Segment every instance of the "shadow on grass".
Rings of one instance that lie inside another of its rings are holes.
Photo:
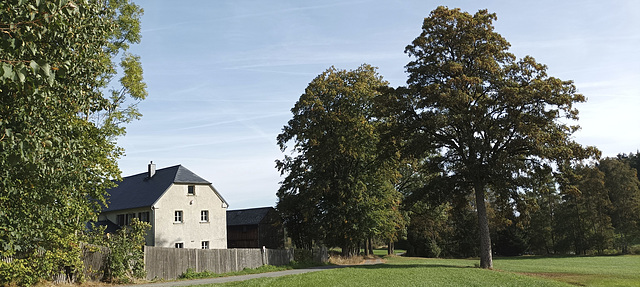
[[[616,257],[623,256],[622,254],[592,255],[570,255],[567,254],[563,255],[533,255],[511,256],[494,256],[493,259],[504,260],[518,261],[519,260],[542,259],[551,259],[574,258],[588,258],[611,257]]]
[[[347,268],[366,269],[400,269],[421,268],[456,268],[461,269],[472,268],[476,268],[473,266],[451,265],[441,264],[386,264],[382,264],[362,265],[356,265],[350,266]]]

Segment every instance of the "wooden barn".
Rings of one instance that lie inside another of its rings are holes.
[[[274,249],[284,248],[284,242],[285,238],[284,231],[281,220],[275,209],[271,207],[258,208],[227,211],[227,248],[260,248],[264,247]]]

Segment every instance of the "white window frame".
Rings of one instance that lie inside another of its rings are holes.
[[[201,210],[201,217],[200,222],[209,222],[209,210]]]
[[[192,196],[194,196],[196,193],[196,186],[194,185],[188,185],[187,188],[187,195]],[[189,191],[191,190],[192,192]]]
[[[184,243],[182,242],[178,242],[174,244],[175,248],[184,248]]]
[[[174,213],[174,223],[183,223],[184,221],[184,212],[181,210],[176,210]]]
[[[202,241],[201,244],[201,249],[210,249],[210,246],[209,241]]]

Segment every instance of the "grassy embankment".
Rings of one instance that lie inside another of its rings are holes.
[[[484,270],[476,267],[478,260],[455,259],[434,259],[387,257],[387,264],[344,268],[284,277],[258,279],[209,286],[386,286],[551,286],[640,286],[640,256],[601,256],[597,257],[531,257],[495,258],[494,263],[495,270]]]

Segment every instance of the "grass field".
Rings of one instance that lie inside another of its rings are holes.
[[[536,257],[494,258],[494,270],[485,270],[475,267],[479,260],[453,259],[433,259],[389,257],[386,264],[343,268],[305,274],[272,278],[265,278],[209,286],[629,286],[640,286],[640,256],[612,256],[608,257]]]

